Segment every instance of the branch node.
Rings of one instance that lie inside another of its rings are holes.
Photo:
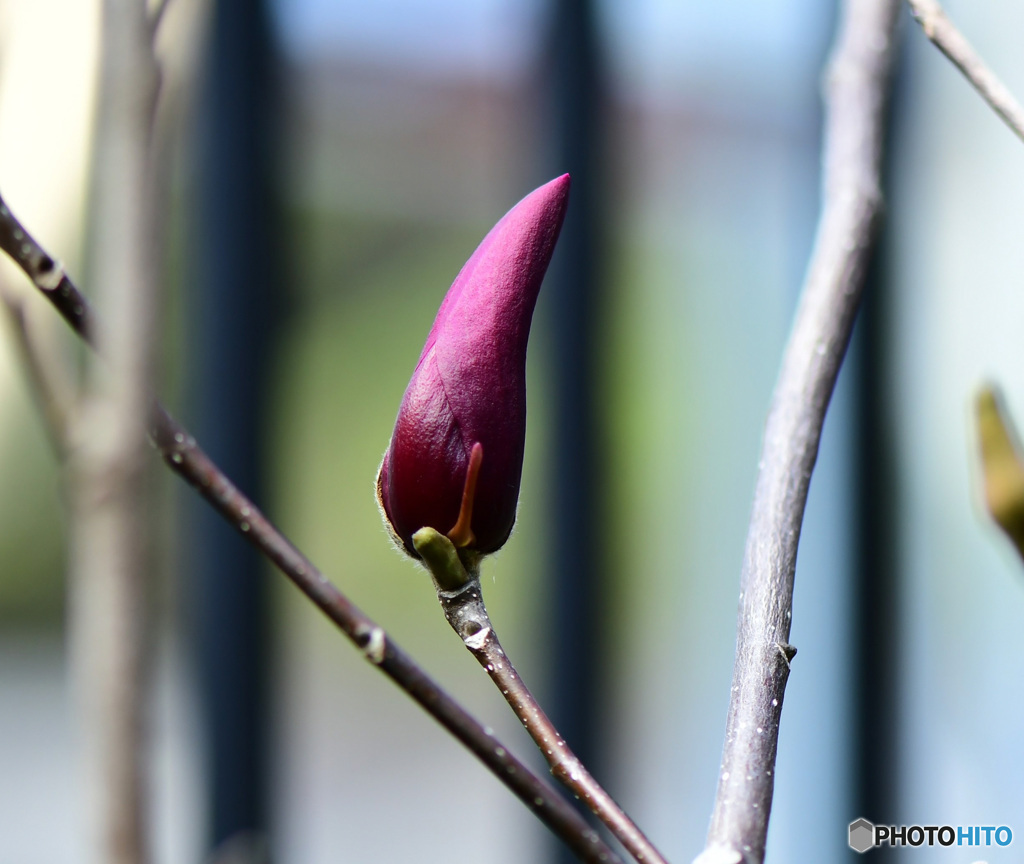
[[[492,632],[490,627],[486,627],[473,634],[466,636],[463,640],[468,649],[472,651],[480,651],[484,646],[488,637]]]
[[[363,654],[371,663],[378,666],[384,661],[387,644],[383,629],[377,626],[357,630],[357,639]]]
[[[36,286],[45,292],[50,292],[59,288],[65,277],[65,269],[60,261],[45,256],[38,261],[37,274],[34,279]]]
[[[787,643],[776,643],[776,647],[786,665],[787,670],[791,670],[791,662],[797,653],[797,649],[794,645]]]

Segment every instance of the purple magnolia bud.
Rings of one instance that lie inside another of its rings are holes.
[[[528,194],[493,227],[456,278],[439,310],[401,404],[390,443],[377,476],[377,498],[387,525],[408,553],[416,557],[411,535],[427,526],[447,535],[457,547],[489,554],[505,544],[515,520],[526,434],[526,350],[533,310],[565,213],[570,182],[567,173]]]

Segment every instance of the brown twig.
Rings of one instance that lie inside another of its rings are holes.
[[[1011,93],[988,67],[966,39],[952,23],[936,0],[907,0],[914,17],[920,24],[925,34],[962,73],[994,111],[1000,116],[1019,138],[1024,139],[1024,110]]]
[[[567,744],[520,677],[502,648],[490,620],[483,600],[478,568],[479,558],[470,552],[463,560],[449,539],[433,529],[425,528],[413,535],[414,545],[433,576],[437,595],[449,624],[494,682],[544,756],[554,776],[575,794],[608,828],[638,862],[667,864],[666,860],[630,818],[592,776]]]
[[[611,862],[620,860],[551,788],[542,782],[436,684],[382,630],[334,587],[214,465],[183,428],[158,406],[153,411],[152,439],[170,467],[186,480],[291,579],[361,650],[367,659],[383,671],[486,764],[541,820],[550,826],[585,861]]]
[[[422,670],[383,630],[337,589],[262,513],[200,449],[191,435],[157,402],[150,409],[150,436],[167,465],[195,488],[233,526],[283,572],[361,651],[371,663],[380,669],[470,751],[584,862],[622,864],[621,858],[612,851],[550,784],[539,778]],[[20,225],[0,198],[0,247],[17,262],[77,334],[92,344],[95,321],[88,303],[61,268]]]
[[[824,150],[823,203],[814,249],[766,423],[742,575],[735,665],[723,755],[714,811],[701,864],[762,862],[772,799],[779,724],[785,687],[795,651],[789,644],[793,584],[800,531],[825,415],[859,306],[876,216],[881,203],[880,170],[885,112],[894,50],[893,37],[898,4],[895,0],[847,0],[828,72]]]
[[[91,308],[69,279],[61,263],[47,254],[28,233],[0,197],[0,247],[22,270],[36,287],[51,303],[74,331],[90,345],[95,348],[95,329]]]

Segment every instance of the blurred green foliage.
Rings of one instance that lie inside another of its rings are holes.
[[[23,379],[7,390],[7,400],[2,409],[0,443],[0,626],[57,626],[61,623],[63,608],[65,545],[65,528],[56,463],[40,417],[28,395],[27,382]],[[2,329],[0,335],[16,373],[18,359],[7,329]]]

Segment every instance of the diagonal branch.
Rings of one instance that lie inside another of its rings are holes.
[[[167,465],[191,485],[252,544],[281,570],[357,647],[370,662],[379,668],[472,753],[583,861],[607,864],[622,864],[621,860],[560,794],[538,777],[422,670],[379,626],[359,609],[310,562],[229,479],[199,447],[193,437],[157,402],[153,402],[149,418],[151,438]],[[88,303],[61,267],[27,232],[0,198],[0,248],[9,255],[52,303],[76,333],[90,344],[94,344],[95,317]]]
[[[936,0],[907,0],[913,15],[921,26],[925,34],[962,73],[982,97],[1020,138],[1024,141],[1024,110],[1011,93],[983,61],[966,39],[952,23]]]
[[[767,418],[742,573],[736,656],[722,763],[715,805],[702,863],[762,862],[773,793],[776,753],[783,696],[795,650],[789,643],[793,586],[800,531],[824,419],[859,306],[876,217],[881,203],[880,170],[885,112],[893,57],[897,0],[845,0],[840,30],[828,70],[824,151],[823,206],[811,260]]]
[[[666,859],[590,773],[568,745],[525,684],[502,647],[486,610],[479,575],[480,555],[471,552],[461,555],[448,537],[426,526],[413,535],[414,546],[431,574],[446,620],[494,682],[544,756],[554,776],[575,794],[605,825],[636,861],[646,864],[667,864]]]

